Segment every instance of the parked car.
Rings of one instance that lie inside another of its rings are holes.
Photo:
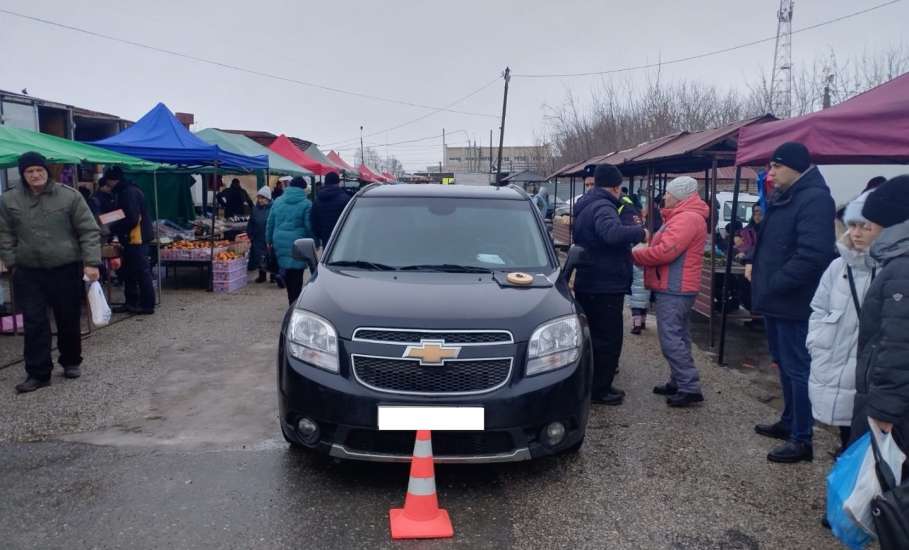
[[[579,449],[583,443],[590,404],[592,359],[587,322],[570,291],[540,215],[525,192],[515,187],[385,185],[366,187],[350,201],[320,259],[310,238],[297,241],[295,251],[315,272],[286,316],[280,334],[277,380],[282,434],[292,446],[311,449],[347,460],[410,461],[415,432],[379,430],[379,417],[392,409],[417,414],[456,414],[469,407],[482,419],[482,430],[433,431],[434,454],[438,462],[514,462]]]

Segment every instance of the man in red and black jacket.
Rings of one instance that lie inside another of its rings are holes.
[[[692,357],[689,323],[690,313],[700,288],[703,251],[707,236],[706,220],[709,216],[709,207],[698,195],[698,183],[692,177],[677,177],[669,183],[664,197],[665,207],[661,212],[664,222],[647,247],[635,249],[632,253],[636,264],[645,268],[645,286],[654,293],[660,343],[663,354],[670,366],[670,377],[666,384],[654,387],[653,393],[667,396],[667,404],[674,407],[683,407],[703,401],[698,371]]]

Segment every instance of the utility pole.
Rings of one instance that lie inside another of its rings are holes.
[[[448,164],[447,153],[446,136],[446,132],[444,128],[442,130],[442,157],[443,161],[440,164],[440,172],[441,174],[443,164],[447,169]]]
[[[493,151],[493,131],[494,130],[490,129],[488,158],[489,162],[488,173],[492,174],[493,168],[493,157],[492,159]]]
[[[504,139],[505,123],[507,108],[507,101],[510,78],[510,68],[506,67],[503,77],[505,81],[503,103],[500,131],[500,136],[495,181],[495,183],[498,187],[501,177],[502,150]]]
[[[825,109],[831,107],[832,100],[831,99],[831,86],[835,77],[832,73],[828,73],[825,78],[825,83],[824,88],[822,108]]]
[[[365,151],[363,137],[363,127],[361,124],[360,128],[360,132],[361,152],[361,165],[365,165]]]

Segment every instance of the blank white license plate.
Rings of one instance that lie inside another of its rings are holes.
[[[379,405],[378,410],[378,426],[380,431],[393,430],[436,430],[483,431],[485,426],[484,408],[477,406],[454,407],[420,406],[387,406]]]

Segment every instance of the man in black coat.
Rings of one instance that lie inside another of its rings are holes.
[[[249,206],[252,210],[253,204],[248,194],[241,186],[239,178],[233,178],[229,187],[217,194],[217,199],[219,203],[224,209],[225,218],[240,217],[245,215],[244,205]]]
[[[322,246],[326,245],[338,220],[351,197],[349,193],[339,185],[340,179],[337,173],[330,172],[325,176],[323,188],[318,193],[311,211],[311,225],[316,238],[321,242]]]
[[[909,450],[909,174],[890,179],[867,197],[861,214],[872,223],[884,228],[871,247],[870,254],[881,266],[862,303],[861,311],[856,374],[856,395],[851,437],[855,440],[867,431],[869,417],[885,432],[892,432],[897,443],[903,451]],[[909,470],[909,463],[903,469]]]
[[[770,173],[775,189],[768,201],[767,210],[761,223],[750,274],[752,286],[752,311],[764,316],[771,356],[779,359],[779,372],[785,405],[781,419],[773,424],[760,424],[754,427],[758,434],[787,441],[768,453],[768,461],[789,463],[813,460],[812,436],[813,420],[808,388],[811,358],[806,345],[811,301],[824,271],[835,256],[835,205],[825,181],[817,167],[812,165],[810,155],[806,147],[800,143],[788,142],[777,148],[772,157]]]
[[[156,298],[148,261],[149,244],[154,238],[153,224],[147,210],[144,194],[133,182],[125,179],[122,170],[115,166],[106,171],[104,177],[113,190],[116,209],[121,209],[126,217],[110,224],[110,231],[116,236],[122,247],[122,266],[119,272],[124,284],[125,306],[113,309],[118,312],[126,312],[142,314],[154,314]]]
[[[624,225],[618,210],[623,206],[621,187],[623,176],[615,166],[603,164],[597,166],[591,165],[585,168],[585,185],[590,182],[595,186],[578,200],[574,210],[575,219],[573,231],[574,242],[585,249],[585,256],[577,268],[574,286],[576,296],[587,317],[593,343],[594,363],[593,402],[610,405],[620,405],[625,393],[612,386],[621,353],[623,337],[623,308],[625,295],[630,293],[632,280],[631,246],[646,239],[646,230],[639,224]]]

